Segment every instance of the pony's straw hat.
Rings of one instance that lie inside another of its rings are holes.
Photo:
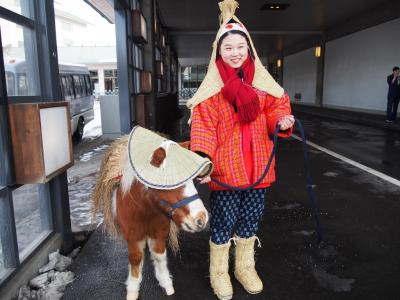
[[[220,18],[220,27],[217,33],[216,38],[213,44],[213,49],[206,76],[205,77],[197,91],[191,99],[187,103],[187,107],[192,111],[195,106],[207,99],[220,92],[221,89],[224,85],[215,62],[217,57],[217,46],[218,40],[226,30],[226,25],[232,20],[237,23],[242,24],[235,15],[235,11],[239,6],[238,2],[234,0],[225,0],[218,3],[221,11]],[[255,68],[255,72],[252,85],[259,90],[266,92],[271,95],[278,98],[282,97],[284,92],[283,88],[277,83],[262,64],[255,49],[251,38],[247,30],[243,32],[247,35],[250,44],[250,48],[254,59]]]
[[[204,158],[193,152],[180,146],[180,145],[161,136],[151,131],[136,125],[132,130],[129,136],[128,147],[128,154],[130,163],[138,180],[147,186],[157,189],[172,189],[177,188],[183,185],[188,181],[193,179],[198,176],[206,176],[210,174],[212,170],[212,163],[209,159]],[[166,157],[158,167],[151,164],[154,152],[160,147],[165,149]]]

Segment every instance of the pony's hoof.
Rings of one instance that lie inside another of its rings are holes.
[[[174,294],[175,292],[174,288],[172,287],[174,286],[170,286],[170,287],[165,288],[166,294],[169,296]]]
[[[139,296],[139,293],[137,292],[130,292],[126,294],[128,295],[127,296],[126,300],[137,300]]]

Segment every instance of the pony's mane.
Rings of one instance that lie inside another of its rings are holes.
[[[127,152],[128,136],[123,136],[112,143],[105,154],[101,163],[99,174],[92,196],[92,201],[93,205],[92,212],[94,217],[99,212],[103,213],[104,220],[103,222],[107,231],[112,236],[118,236],[119,232],[114,221],[112,202],[113,202],[112,197],[113,193],[120,185],[120,179],[123,174],[123,170],[124,166],[122,162],[126,161]]]

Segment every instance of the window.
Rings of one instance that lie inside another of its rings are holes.
[[[64,100],[69,101],[71,101],[74,97],[74,93],[71,76],[67,75],[68,76],[61,76],[62,88],[63,90]]]
[[[6,84],[0,94],[0,103],[5,106],[14,103],[40,102],[45,100],[53,89],[52,85],[41,86],[44,77],[39,66],[44,66],[43,70],[47,69],[50,56],[49,50],[45,46],[52,42],[50,35],[42,34],[38,35],[37,29],[39,25],[42,33],[48,30],[46,22],[43,18],[35,20],[35,12],[39,12],[39,6],[45,1],[19,0],[0,0],[1,11],[0,26],[2,41],[0,55],[5,67],[5,78],[1,78]],[[3,157],[0,163],[0,283],[4,282],[14,269],[18,271],[22,263],[53,230],[52,225],[52,213],[50,208],[50,192],[48,184],[34,185],[16,185],[10,178],[14,170],[9,151],[11,147],[11,138],[6,134],[0,134],[0,153]],[[0,122],[0,132],[4,133],[10,131],[7,122]],[[68,81],[64,79],[60,84],[64,95],[68,93],[68,89],[62,85],[67,85]],[[6,92],[8,97],[2,97]],[[37,44],[38,39],[42,43]],[[51,196],[56,196],[53,192]]]
[[[46,185],[36,184],[34,185],[30,184],[26,184],[17,189],[12,192],[15,221],[16,226],[19,255],[21,260],[29,253],[31,252],[33,247],[50,233],[52,221],[48,219],[50,215],[49,213],[50,207],[48,191]]]
[[[39,78],[35,31],[30,28],[16,24],[7,20],[0,18],[0,27],[2,39],[2,47],[3,51],[5,68],[8,80],[6,79],[7,91],[10,91],[9,97],[20,96],[36,96],[40,95],[40,80],[36,80]],[[9,102],[13,102],[11,98]]]
[[[80,84],[81,88],[82,96],[87,96],[88,94],[86,89],[86,85],[84,75],[79,75]]]
[[[91,81],[89,75],[85,75],[85,80],[87,95],[92,95],[92,90]]]
[[[116,91],[118,87],[118,78],[117,70],[113,69],[115,70],[104,70],[105,91],[110,93],[111,92]]]
[[[6,77],[6,81],[7,95],[10,96],[14,96],[16,92],[15,91],[15,74],[11,73],[13,72],[6,71],[5,73]]]
[[[79,75],[73,75],[73,83],[75,94],[75,98],[79,98],[83,96],[82,87],[80,77]]]
[[[33,14],[32,13],[33,10],[31,4],[32,0],[0,0],[0,6],[1,6],[7,9],[16,13],[24,16],[28,18],[31,18]]]
[[[99,88],[98,71],[96,70],[90,70],[90,77],[91,85],[93,92],[93,94],[98,95],[99,93]]]
[[[18,95],[21,96],[27,96],[28,94],[28,88],[27,77],[26,73],[20,73],[22,74],[17,74],[18,84],[17,89],[18,87]]]
[[[193,66],[181,67],[181,86],[180,97],[183,98],[188,98],[192,97],[197,90],[204,78],[207,70],[207,66],[205,65],[197,65]]]

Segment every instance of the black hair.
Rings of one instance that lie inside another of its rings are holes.
[[[394,66],[396,67],[393,67],[393,71],[395,71],[400,70],[400,68],[398,66]]]
[[[232,30],[225,32],[219,39],[217,45],[217,52],[218,56],[220,53],[220,49],[223,39],[227,37],[228,35],[237,34],[238,34],[245,38],[248,46],[249,48],[249,52],[252,58],[254,59],[254,56],[251,50],[251,47],[250,42],[248,37],[243,31],[237,30]]]

